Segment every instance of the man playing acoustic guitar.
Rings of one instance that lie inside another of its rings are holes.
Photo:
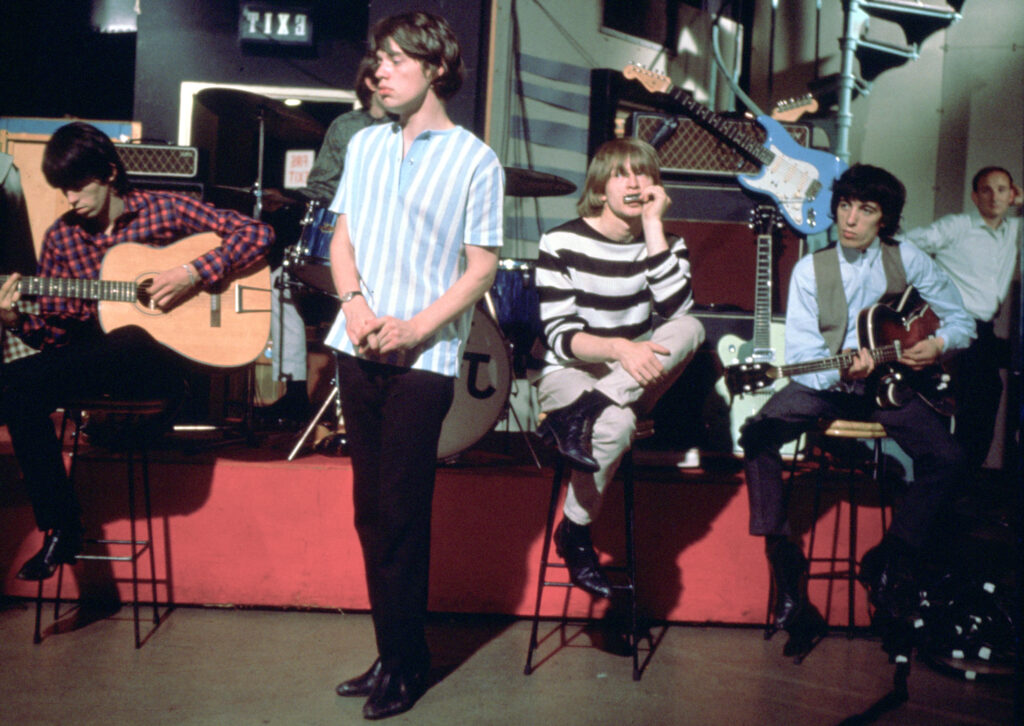
[[[880,407],[871,389],[877,361],[858,334],[860,311],[912,285],[939,319],[933,336],[910,342],[900,350],[899,363],[917,371],[933,365],[943,356],[968,345],[976,330],[951,279],[925,254],[912,245],[893,242],[905,199],[904,185],[890,173],[874,166],[856,165],[844,172],[834,184],[831,208],[840,243],[803,258],[795,265],[790,282],[786,319],[785,347],[788,364],[812,361],[852,349],[845,366],[797,376],[776,394],[740,429],[750,504],[750,534],[763,537],[776,591],[774,626],[790,633],[783,653],[802,659],[826,632],[826,623],[805,595],[808,564],[799,546],[792,541],[779,447],[815,426],[819,420],[841,418],[876,421],[884,425],[887,433],[914,461],[914,479],[882,542],[864,556],[859,577],[869,587],[871,603],[882,613],[900,619],[915,605],[915,570],[939,514],[964,468],[964,454],[950,432],[949,420],[937,412],[922,396],[913,395],[899,407]]]
[[[82,545],[81,509],[66,476],[61,449],[49,414],[71,398],[110,395],[120,398],[153,398],[180,399],[184,392],[183,359],[157,341],[144,328],[131,325],[103,333],[99,325],[95,300],[40,295],[38,315],[18,311],[19,276],[14,274],[0,288],[0,323],[42,352],[5,367],[1,405],[38,525],[45,534],[43,546],[17,573],[20,579],[39,580],[51,577],[61,563],[74,563]],[[274,237],[271,228],[236,212],[216,209],[184,195],[130,189],[123,164],[109,137],[91,125],[77,122],[58,128],[46,145],[42,168],[49,184],[63,192],[72,207],[46,231],[41,250],[38,275],[43,278],[98,280],[104,255],[114,246],[128,241],[163,248],[188,235],[210,231],[223,240],[220,245],[153,275],[147,297],[154,308],[165,311],[263,259]]]

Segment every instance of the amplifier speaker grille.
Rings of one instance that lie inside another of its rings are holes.
[[[195,178],[198,173],[198,148],[192,147],[146,144],[114,144],[129,176],[154,176],[184,178]]]
[[[675,117],[679,123],[678,129],[658,148],[660,166],[663,172],[672,172],[732,176],[757,173],[761,169],[737,151],[729,144],[691,119]],[[665,121],[674,117],[667,114],[639,112],[631,116],[631,135],[650,142]],[[762,145],[767,135],[755,120],[743,119],[724,120],[723,126],[734,134],[748,137]],[[808,126],[800,124],[782,124],[799,145],[806,147],[810,144],[811,130]]]

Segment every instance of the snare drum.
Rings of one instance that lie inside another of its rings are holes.
[[[477,306],[473,312],[471,327],[460,368],[460,375],[455,381],[455,390],[452,405],[443,423],[438,448],[438,459],[450,458],[473,445],[493,428],[503,413],[509,399],[511,384],[511,363],[504,339],[497,325],[481,307]]]
[[[323,202],[310,201],[307,205],[306,211],[301,223],[303,230],[298,243],[289,253],[286,260],[288,273],[300,282],[316,290],[333,295],[336,293],[330,269],[329,250],[337,215],[329,210]]]

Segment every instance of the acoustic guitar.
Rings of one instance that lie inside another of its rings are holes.
[[[162,271],[187,263],[221,244],[221,238],[210,231],[190,236],[164,247],[154,247],[137,243],[121,243],[108,250],[103,259],[99,279],[22,277],[17,288],[25,295],[97,300],[100,326],[106,332],[130,325],[143,327],[159,342],[190,360],[214,367],[236,367],[251,363],[264,349],[270,333],[271,311],[271,289],[269,268],[265,261],[225,278],[213,290],[199,289],[169,310],[158,309],[149,298],[148,291],[154,277]],[[10,276],[2,275],[0,285]]]

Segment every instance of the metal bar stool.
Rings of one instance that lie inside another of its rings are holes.
[[[73,487],[79,459],[79,445],[84,413],[105,416],[113,425],[122,426],[125,434],[121,442],[126,448],[120,454],[127,466],[127,510],[130,534],[128,539],[85,538],[84,546],[99,545],[104,551],[113,548],[128,548],[124,555],[115,555],[104,552],[78,554],[77,559],[131,563],[132,598],[135,647],[141,648],[139,581],[138,559],[148,553],[152,599],[154,631],[160,623],[157,595],[157,587],[148,462],[148,449],[144,424],[165,413],[168,407],[167,400],[130,401],[101,397],[70,402],[65,408],[61,428],[61,441],[64,435],[69,417],[74,424],[72,453],[68,476]],[[145,538],[141,540],[136,525],[136,456],[141,464],[141,479],[145,520]],[[35,624],[33,643],[41,643],[41,623],[44,581],[40,581],[37,590]],[[59,620],[64,565],[58,571],[54,608],[54,621]]]
[[[629,639],[632,658],[632,679],[637,682],[641,677],[638,647],[640,638],[636,592],[637,571],[634,538],[635,526],[633,446],[624,453],[619,469],[622,474],[626,556],[625,564],[605,566],[605,571],[623,575],[623,581],[612,585],[614,591],[627,592],[629,599]],[[539,644],[538,633],[544,587],[574,588],[573,584],[566,580],[548,580],[548,568],[567,569],[566,565],[558,558],[551,559],[551,545],[560,492],[567,467],[565,459],[558,455],[555,464],[540,563],[535,608],[524,674],[529,676],[534,670],[533,657]],[[652,436],[654,432],[653,421],[646,419],[638,421],[634,441]],[[572,619],[563,614],[561,628]]]
[[[855,600],[857,580],[857,535],[859,502],[857,497],[858,471],[867,474],[879,492],[881,524],[883,535],[888,528],[884,479],[885,473],[881,442],[888,437],[883,425],[876,422],[837,419],[820,421],[817,433],[825,439],[819,442],[813,500],[812,521],[806,557],[810,567],[808,580],[826,580],[847,579],[848,633],[852,638],[855,627]],[[836,556],[841,511],[836,509],[831,554],[815,556],[817,522],[821,511],[821,499],[826,474],[830,466],[826,442],[829,438],[851,444],[856,440],[871,440],[871,457],[866,466],[862,458],[848,450],[831,459],[847,470],[846,486],[849,503],[848,518],[848,550],[845,557]],[[773,580],[770,588],[765,637],[770,637],[775,593]],[[795,458],[786,485],[792,486],[797,462]],[[815,571],[815,564],[825,566],[825,570]],[[828,605],[832,604],[830,588]],[[809,446],[814,446],[814,441],[809,439]]]

